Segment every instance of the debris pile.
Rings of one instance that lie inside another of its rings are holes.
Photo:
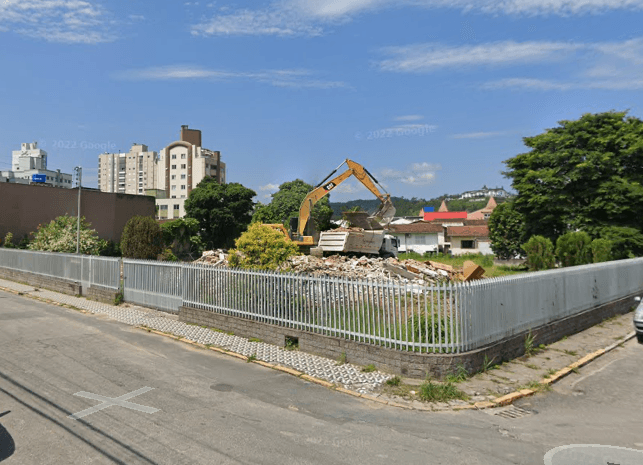
[[[341,255],[334,255],[323,258],[307,255],[301,255],[290,258],[279,267],[279,271],[284,271],[307,274],[314,276],[323,276],[343,278],[372,279],[385,279],[404,283],[425,284],[464,281],[465,277],[462,269],[432,261],[423,262],[411,259],[401,261],[395,258],[387,258],[349,257]],[[203,263],[215,266],[228,266],[227,251],[220,249],[206,252],[194,263]]]

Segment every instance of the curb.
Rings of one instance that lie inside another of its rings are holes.
[[[317,378],[291,368],[259,360],[251,360],[246,356],[218,347],[204,345],[170,333],[161,332],[148,327],[139,325],[133,327],[135,328],[196,346],[203,349],[207,349],[245,361],[249,363],[253,363],[282,372],[338,392],[384,405],[410,410],[433,411],[429,405],[425,408],[418,408],[392,401],[346,389],[322,379]],[[613,350],[636,336],[636,332],[633,331],[617,342],[589,354],[561,369],[549,377],[541,379],[538,383],[544,386],[549,386],[557,382],[576,369],[585,366],[599,357]],[[477,402],[473,404],[460,406],[454,406],[448,409],[452,411],[469,410],[480,410],[500,407],[509,405],[517,400],[534,395],[536,391],[529,389],[521,389],[490,401]],[[75,310],[85,314],[93,314],[92,312],[66,304],[13,289],[5,288],[0,286],[1,291],[66,308]]]

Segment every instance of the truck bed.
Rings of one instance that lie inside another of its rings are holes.
[[[320,234],[318,246],[325,252],[351,253],[378,254],[383,242],[384,231],[366,231],[342,231],[338,232],[332,231],[325,231]]]

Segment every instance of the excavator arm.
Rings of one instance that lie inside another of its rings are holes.
[[[376,186],[378,182],[363,166],[351,160],[347,159],[332,172],[312,191],[307,196],[303,201],[300,208],[298,228],[297,233],[302,242],[308,245],[312,245],[312,237],[304,236],[305,230],[313,207],[317,202],[349,177],[354,176],[383,203],[373,217],[379,220],[389,220],[395,215],[395,209],[390,199],[390,194],[382,194]],[[345,163],[348,167],[348,169],[334,178],[330,179]]]

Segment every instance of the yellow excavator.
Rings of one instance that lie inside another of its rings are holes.
[[[382,194],[375,184],[382,187],[372,174],[360,164],[348,159],[346,159],[310,192],[303,201],[300,207],[299,215],[291,225],[291,234],[289,235],[283,225],[268,225],[283,232],[301,247],[307,248],[316,246],[313,235],[306,235],[306,230],[313,207],[322,198],[351,176],[354,176],[381,201],[381,205],[375,213],[369,218],[381,223],[387,224],[395,216],[395,209],[388,193]],[[347,169],[339,175],[333,177],[343,165],[347,165]],[[373,240],[381,242],[380,237]],[[375,245],[371,244],[371,248]]]

